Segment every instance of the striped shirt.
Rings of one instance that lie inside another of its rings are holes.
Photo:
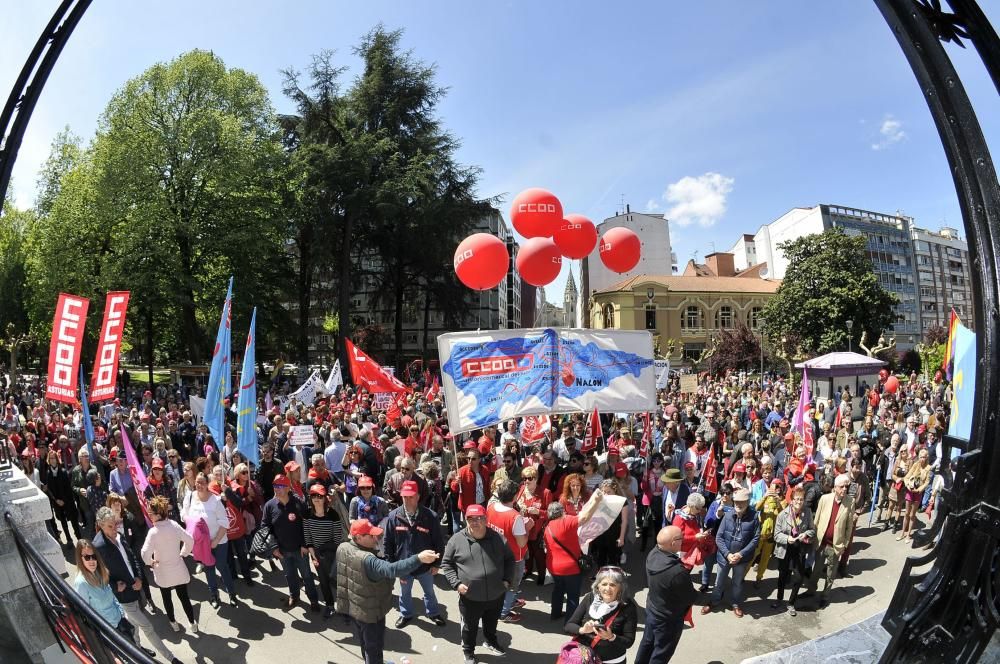
[[[307,515],[303,523],[306,546],[312,548],[335,547],[344,541],[344,525],[336,513],[328,509],[323,517],[319,517],[312,514]]]

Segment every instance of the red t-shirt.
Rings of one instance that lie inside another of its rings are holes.
[[[579,518],[575,516],[564,516],[547,524],[544,535],[547,552],[546,559],[546,566],[549,572],[554,575],[572,575],[581,573],[577,560],[582,554],[577,529],[579,525]]]

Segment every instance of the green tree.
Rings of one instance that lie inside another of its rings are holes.
[[[50,213],[53,205],[60,192],[63,178],[69,172],[79,163],[83,155],[82,141],[67,126],[53,138],[49,156],[43,165],[37,181],[37,193],[35,205],[36,212],[41,216],[45,216]]]
[[[774,297],[768,302],[763,313],[768,338],[779,338],[783,335],[796,335],[804,352],[814,354],[847,349],[850,339],[856,347],[862,333],[867,331],[869,338],[876,338],[896,321],[893,306],[899,302],[898,297],[880,285],[865,250],[866,240],[863,236],[848,236],[839,228],[781,243],[779,247],[788,259],[789,265],[782,283]],[[855,322],[849,338],[846,320]]]

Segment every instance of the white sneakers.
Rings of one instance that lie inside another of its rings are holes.
[[[198,623],[193,621],[190,625],[190,632],[195,635],[198,635],[199,633]]]
[[[171,621],[169,624],[171,628],[174,632],[180,632],[181,630],[181,626],[179,623]]]

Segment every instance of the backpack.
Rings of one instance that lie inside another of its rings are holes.
[[[556,664],[601,664],[601,660],[590,647],[575,641],[570,641],[563,645],[557,657]]]

